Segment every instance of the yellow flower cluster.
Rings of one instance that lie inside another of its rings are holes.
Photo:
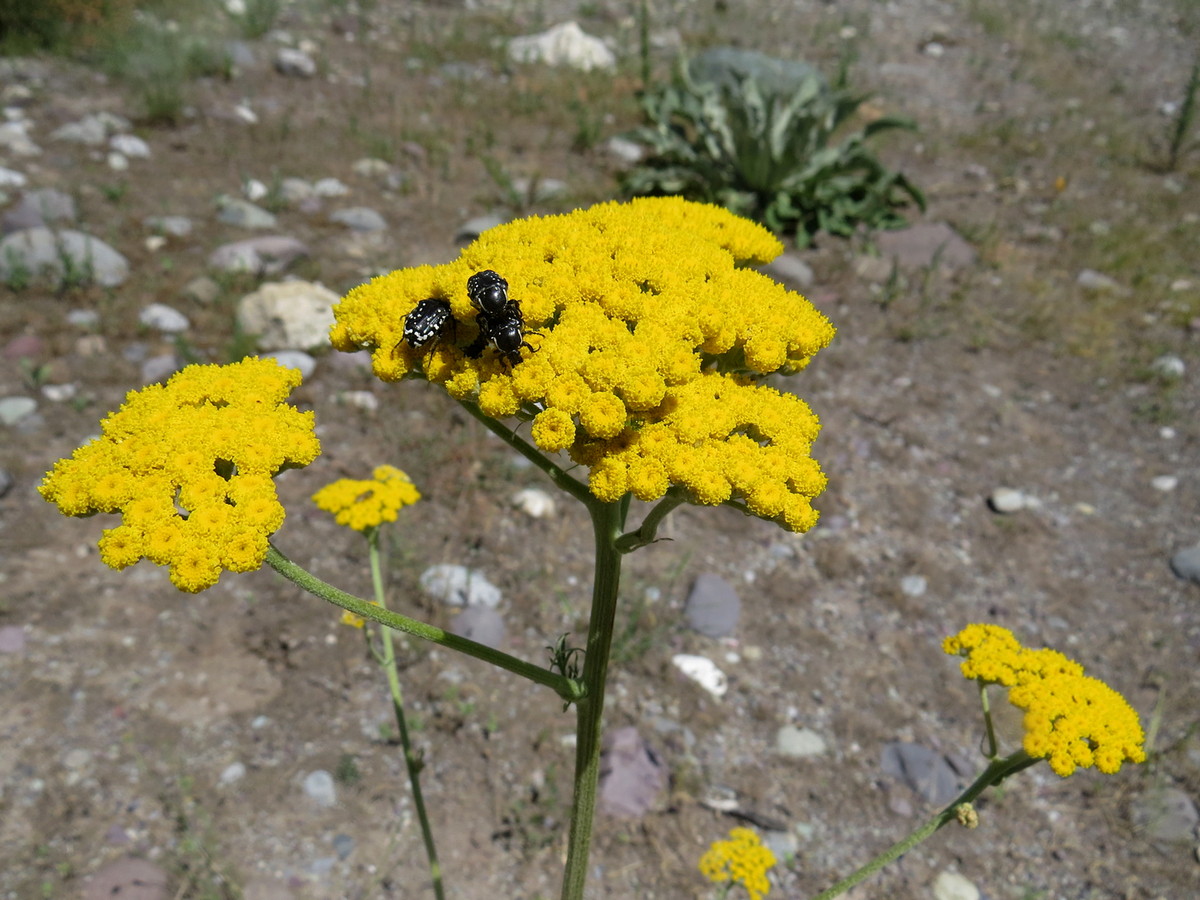
[[[1125,760],[1135,763],[1145,761],[1144,735],[1136,712],[1121,695],[1099,680],[1084,675],[1082,666],[1052,649],[1024,649],[1009,630],[994,625],[972,624],[942,643],[946,653],[964,657],[961,667],[964,677],[1009,688],[1008,699],[1014,706],[1025,711],[1023,748],[1032,757],[1046,758],[1054,771],[1065,778],[1078,768],[1093,766],[1103,773],[1117,773]]]
[[[422,497],[407,474],[394,466],[380,465],[373,472],[373,480],[341,479],[326,486],[313,495],[312,500],[321,509],[333,514],[337,523],[355,530],[362,531],[396,520],[399,510],[416,502]]]
[[[58,461],[38,488],[43,497],[69,516],[121,512],[122,525],[106,530],[98,545],[103,562],[119,570],[144,558],[169,567],[171,580],[181,591],[196,592],[216,584],[222,570],[241,572],[260,568],[268,549],[268,537],[281,526],[285,512],[277,498],[273,477],[284,468],[307,466],[320,453],[312,412],[301,412],[283,402],[300,381],[299,371],[253,357],[228,366],[190,365],[165,383],[130,392],[121,408],[101,421],[101,436],[76,450],[71,458]]]
[[[769,893],[770,885],[766,875],[767,871],[776,864],[776,858],[770,849],[764,846],[754,832],[745,828],[736,828],[730,831],[730,839],[713,843],[700,860],[699,867],[702,874],[714,883],[740,883],[747,891],[751,900],[760,900]]]
[[[720,208],[676,198],[643,198],[626,203],[606,203],[565,215],[522,219],[487,231],[450,264],[398,270],[352,289],[336,308],[331,340],[338,350],[373,349],[373,370],[384,381],[415,374],[443,385],[452,396],[475,402],[487,416],[532,418],[532,441],[546,453],[564,451],[589,470],[590,491],[610,503],[629,493],[642,500],[657,500],[672,486],[682,486],[693,502],[711,505],[733,500],[793,531],[805,531],[817,521],[810,500],[824,488],[826,478],[809,454],[820,425],[803,400],[759,383],[768,373],[797,373],[834,335],[832,324],[803,297],[742,264],[769,261],[782,247],[766,229]],[[524,318],[526,336],[532,346],[513,367],[492,348],[473,360],[463,352],[479,332],[466,287],[468,276],[485,268],[501,273]],[[427,296],[447,300],[456,324],[449,337],[415,349],[402,339],[405,316]]]

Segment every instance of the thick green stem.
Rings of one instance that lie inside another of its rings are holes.
[[[485,645],[391,611],[340,590],[317,578],[293,562],[272,545],[266,559],[267,564],[303,589],[339,607],[393,629],[414,635],[484,661],[554,690],[564,701],[573,702],[578,700],[583,690],[581,685],[547,669],[537,666]]]
[[[394,643],[391,628],[379,627],[383,651],[381,664],[386,675],[416,811],[421,828],[434,891],[437,900],[445,899],[441,872],[430,822],[425,805],[419,777],[424,762],[413,750],[404,713],[402,688],[400,684]],[[367,533],[373,587],[376,603],[386,610],[386,596],[381,568],[378,541],[378,529],[372,529]]]
[[[687,501],[686,495],[681,489],[673,488],[651,509],[638,528],[620,536],[615,544],[620,553],[628,553],[657,541],[657,529],[670,512]]]
[[[812,900],[832,900],[895,860],[942,828],[946,824],[957,819],[959,806],[971,802],[988,788],[1001,782],[1010,776],[1040,761],[1040,759],[1031,757],[1023,751],[1019,751],[1008,757],[993,760],[969,788],[920,828],[892,846],[851,875],[816,896]]]
[[[583,674],[585,694],[576,704],[577,718],[577,737],[574,793],[567,860],[561,894],[562,900],[582,900],[586,881],[600,765],[600,740],[606,681],[619,590],[621,554],[615,546],[623,525],[623,503],[602,503],[591,498],[587,505],[592,517],[596,552],[593,594]]]

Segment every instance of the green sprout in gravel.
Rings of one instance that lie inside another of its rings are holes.
[[[650,87],[640,98],[647,124],[627,135],[648,148],[648,157],[624,176],[623,189],[629,195],[674,195],[719,204],[738,214],[753,218],[779,233],[794,233],[797,246],[809,246],[820,232],[847,238],[859,227],[890,230],[907,223],[899,210],[911,201],[923,210],[926,202],[920,189],[900,173],[887,169],[866,144],[871,138],[894,129],[914,130],[914,123],[901,117],[880,117],[847,134],[842,130],[869,96],[848,91],[844,68],[831,87],[817,70],[802,63],[788,63],[758,54],[720,48],[680,65],[674,82]]]

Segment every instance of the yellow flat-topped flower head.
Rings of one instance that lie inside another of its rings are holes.
[[[1047,759],[1052,769],[1061,776],[1071,775],[1077,768],[1093,767],[1107,774],[1117,773],[1124,761],[1139,763],[1145,760],[1144,735],[1136,712],[1120,694],[1098,679],[1085,676],[1083,666],[1052,649],[1025,649],[1008,630],[996,625],[973,624],[945,640],[942,647],[948,654],[962,656],[961,669],[964,677],[1009,688],[1008,699],[1014,706],[1025,711],[1023,748],[1031,756]]]
[[[741,884],[746,890],[751,900],[760,900],[769,893],[770,885],[766,872],[776,864],[776,858],[770,849],[762,844],[757,835],[748,828],[736,828],[731,830],[730,839],[714,842],[701,858],[699,865],[700,872],[711,881],[718,884]]]
[[[374,469],[372,480],[340,479],[319,490],[312,498],[317,507],[333,514],[338,524],[361,532],[395,520],[400,509],[418,502],[421,495],[407,474],[394,466],[382,465]]]
[[[803,297],[744,265],[769,261],[783,249],[777,239],[761,226],[718,207],[671,197],[602,204],[565,215],[527,218],[488,230],[449,264],[399,270],[352,289],[336,308],[331,340],[339,350],[371,349],[374,374],[387,381],[413,375],[443,385],[453,397],[476,404],[486,416],[531,419],[533,443],[548,454],[563,451],[589,470],[589,490],[600,499],[613,502],[628,493],[651,502],[677,486],[691,502],[710,505],[732,501],[793,531],[805,531],[817,521],[811,502],[827,481],[809,452],[820,427],[816,416],[800,398],[762,384],[766,375],[797,373],[834,335],[832,324]],[[507,337],[467,294],[468,278],[487,269],[503,276],[513,307],[499,318],[513,330]],[[416,347],[404,338],[406,317],[426,298],[447,304],[456,324]],[[512,348],[517,335],[531,346]]]
[[[99,512],[122,514],[122,525],[106,531],[99,544],[102,561],[115,568],[124,568],[144,558],[169,567],[172,581],[181,591],[196,592],[216,584],[222,570],[239,572],[260,568],[266,555],[269,536],[281,526],[285,513],[277,498],[273,477],[285,468],[307,466],[320,452],[312,413],[297,410],[283,402],[300,381],[300,373],[268,359],[251,358],[228,366],[194,365],[181,370],[166,383],[130,392],[121,408],[101,421],[101,436],[57,463],[38,488],[42,496],[67,515],[84,516]]]

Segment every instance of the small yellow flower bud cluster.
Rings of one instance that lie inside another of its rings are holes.
[[[770,885],[766,875],[767,871],[776,864],[776,858],[770,849],[764,846],[754,832],[745,828],[736,828],[730,831],[730,840],[715,841],[701,858],[699,864],[700,872],[711,881],[720,884],[740,883],[747,891],[751,900],[760,900],[769,893]]]
[[[272,477],[285,468],[306,466],[320,453],[312,412],[301,412],[283,402],[300,380],[299,371],[254,358],[231,365],[192,365],[178,372],[167,383],[129,392],[121,408],[101,421],[102,436],[76,450],[70,459],[58,461],[43,481],[38,491],[66,515],[85,516],[98,512],[122,514],[122,525],[106,531],[99,543],[101,559],[118,570],[145,558],[170,568],[171,581],[181,590],[195,593],[216,583],[222,570],[241,572],[260,568],[266,555],[269,536],[281,526],[285,512],[277,497]]]
[[[1024,649],[1010,631],[996,625],[973,624],[943,641],[945,653],[964,657],[961,667],[964,677],[1009,688],[1008,700],[1025,713],[1023,746],[1028,755],[1047,759],[1053,771],[1065,778],[1078,768],[1093,767],[1107,774],[1117,773],[1125,760],[1138,764],[1145,760],[1144,735],[1136,712],[1120,694],[1101,681],[1084,675],[1084,667],[1052,649]]]
[[[761,226],[716,207],[675,198],[643,198],[627,203],[607,203],[561,216],[531,217],[488,230],[449,265],[398,270],[354,289],[337,305],[331,339],[337,350],[372,348],[375,375],[392,381],[413,373],[442,384],[455,397],[475,402],[487,416],[532,418],[532,441],[546,453],[565,451],[588,470],[591,493],[610,502],[630,493],[646,502],[658,499],[672,486],[682,486],[692,502],[711,505],[733,500],[791,530],[804,532],[817,521],[810,500],[824,488],[826,478],[809,454],[820,424],[803,400],[760,383],[768,373],[795,374],[833,338],[834,327],[806,299],[742,264],[768,261],[780,252],[781,244]],[[491,350],[474,360],[462,352],[476,335],[475,310],[466,294],[467,277],[483,269],[494,269],[507,280],[524,319],[526,337],[533,346],[514,367]],[[427,296],[447,300],[457,324],[453,339],[415,348],[402,340],[405,316]]]
[[[337,523],[355,530],[363,531],[397,519],[398,510],[417,502],[421,496],[409,476],[397,467],[382,465],[373,470],[373,480],[340,479],[326,486],[313,495],[312,500],[321,509],[334,514]]]

